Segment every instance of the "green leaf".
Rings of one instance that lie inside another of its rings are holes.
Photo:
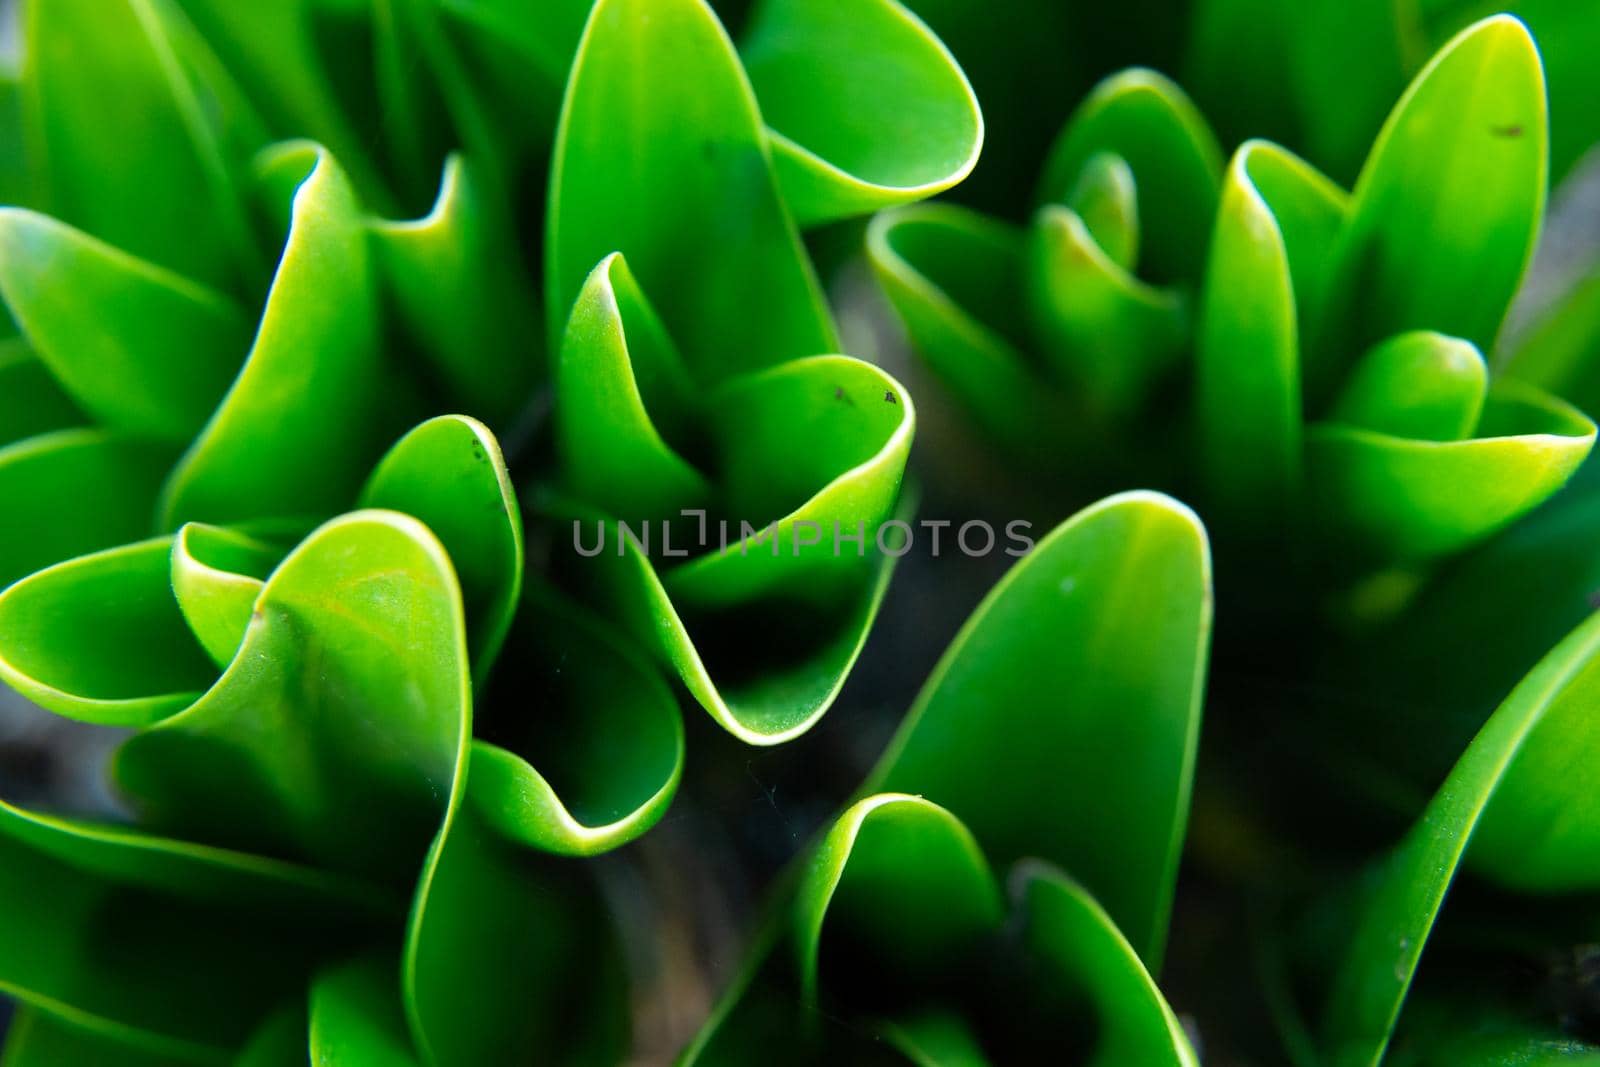
[[[1026,337],[1023,277],[1023,236],[1016,228],[953,205],[934,203],[879,214],[868,228],[867,251],[878,281],[903,323],[915,350],[982,428],[986,436],[1014,452],[1037,450],[1058,435],[1049,429],[1060,424],[1051,409],[1049,388],[1039,382],[1025,352],[1031,341]]]
[[[244,156],[264,139],[253,117],[204,43],[167,0],[46,0],[28,4],[23,78],[24,114],[47,175],[48,209],[67,222],[130,253],[222,289],[233,292],[264,267],[254,243],[237,181]]]
[[[705,503],[712,490],[706,479],[668,443],[668,438],[683,440],[690,427],[692,389],[678,351],[619,253],[596,265],[579,296],[564,333],[555,378],[555,438],[565,488],[579,499],[608,513],[632,521],[676,513],[679,509]]]
[[[174,456],[166,447],[96,430],[70,429],[32,437],[0,449],[0,498],[8,502],[7,521],[0,525],[0,588],[53,563],[150,535],[157,492]]]
[[[296,182],[289,233],[253,347],[231,390],[168,481],[162,497],[162,524],[174,529],[186,521],[226,522],[256,518],[331,513],[350,502],[379,446],[377,424],[385,383],[379,356],[376,301],[365,232],[353,193],[337,163],[325,152],[307,144],[288,144],[262,157],[263,176]]]
[[[685,761],[683,727],[676,700],[652,666],[601,623],[542,588],[526,594],[509,647],[512,651],[490,698],[491,712],[480,723],[473,751],[468,795],[482,821],[512,841],[562,855],[592,855],[611,850],[641,835],[663,816],[676,791]]]
[[[169,840],[120,827],[102,827],[30,813],[0,803],[0,991],[94,1034],[183,1062],[217,1063],[249,1034],[263,1008],[301,986],[318,952],[333,951],[367,935],[386,904],[366,891],[315,872],[266,859]]]
[[[978,102],[953,56],[921,20],[894,0],[861,0],[847,5],[820,0],[766,0],[755,11],[739,50],[768,126],[776,172],[787,205],[801,226],[820,224],[931,196],[959,183],[974,166],[984,137]]]
[[[1331,1065],[1377,1065],[1390,1038],[1420,958],[1448,890],[1464,858],[1517,886],[1544,890],[1600,885],[1593,835],[1594,820],[1583,816],[1593,794],[1588,768],[1594,764],[1591,709],[1600,697],[1600,616],[1592,616],[1546,656],[1501,705],[1467,749],[1414,828],[1371,880],[1338,967],[1323,1026]]]
[[[512,229],[475,163],[455,154],[446,161],[437,199],[428,215],[407,221],[371,220],[374,256],[394,317],[444,387],[448,400],[499,425],[513,418],[532,396],[541,363],[538,310],[533,286],[512,239]]]
[[[598,1067],[622,1061],[629,1045],[629,1017],[621,948],[597,890],[581,867],[508,844],[483,824],[471,804],[453,807],[429,857],[417,890],[408,927],[402,976],[407,1017],[424,1061],[446,1067],[522,1062],[532,1049],[551,1062]],[[464,766],[457,785],[468,780]]]
[[[1231,525],[1282,526],[1299,494],[1302,477],[1302,343],[1309,311],[1319,299],[1325,265],[1345,213],[1345,195],[1303,161],[1265,141],[1249,141],[1239,149],[1228,166],[1198,313],[1195,388],[1201,446],[1201,469],[1208,497]]]
[[[242,647],[217,684],[192,706],[124,742],[113,765],[116,778],[147,826],[285,857],[305,858],[334,869],[382,876],[414,871],[441,819],[458,752],[469,736],[464,623],[456,579],[444,548],[417,520],[392,512],[366,511],[342,516],[322,526],[291,552],[264,585]]]
[[[310,989],[309,1052],[313,1067],[419,1067],[420,1062],[413,1051],[400,996],[399,973],[396,960],[386,953],[374,953],[328,968],[317,976]]]
[[[879,527],[894,515],[915,420],[908,394],[878,368],[841,355],[798,360],[728,382],[708,396],[706,431],[719,457],[726,518],[713,533],[709,520],[701,527],[702,545],[718,548],[674,565],[672,558],[689,555],[685,541],[660,543],[653,558],[646,544],[624,536],[614,522],[583,507],[565,506],[555,516],[591,558],[568,560],[565,579],[671,667],[713,719],[749,744],[776,744],[804,733],[830,706],[859,653],[882,596],[892,563],[877,547]],[[600,524],[601,550],[587,551],[589,524]],[[757,657],[743,644],[751,632],[765,635]]]
[[[1211,622],[1210,559],[1204,532],[1194,514],[1167,497],[1141,491],[1110,498],[1076,515],[1050,534],[995,587],[945,654],[866,787],[866,792],[910,791],[949,808],[967,824],[997,866],[1034,855],[1068,870],[1092,891],[1152,968],[1161,958],[1188,811]],[[996,767],[1006,767],[1003,789],[993,779]]]
[[[758,524],[776,519],[783,528],[806,519],[820,523],[829,534],[834,521],[850,532],[863,522],[869,537],[894,512],[915,427],[915,412],[910,395],[899,382],[874,365],[845,356],[822,356],[794,361],[733,380],[710,392],[702,428],[716,455],[724,506],[732,516]],[[690,562],[675,570],[672,583],[679,591],[691,587],[708,596],[732,573],[742,573],[766,585],[788,566],[857,576],[863,553],[793,550],[786,541],[777,566],[746,567],[736,549]]]
[[[1306,437],[1307,482],[1316,530],[1338,549],[1383,560],[1415,560],[1457,552],[1509,524],[1555,493],[1579,466],[1594,444],[1596,426],[1574,408],[1514,382],[1503,382],[1489,392],[1476,438],[1454,441],[1415,440],[1330,422],[1310,427]]]
[[[1130,1064],[1198,1067],[1199,1062],[1183,1030],[1136,951],[1099,903],[1077,882],[1040,864],[1025,864],[1013,870],[1013,894],[1022,917],[1020,939],[1039,966],[1033,981],[1046,989],[1076,988],[1088,992],[1097,1019],[1095,1049],[1084,1067],[1119,1067]]]
[[[396,510],[420,519],[443,544],[454,567],[466,613],[474,678],[480,685],[495,661],[515,613],[523,577],[523,537],[520,511],[498,442],[483,424],[464,416],[446,415],[425,421],[398,441],[374,470],[360,496],[360,507]]]
[[[709,383],[798,356],[837,351],[838,341],[816,279],[778,194],[755,101],[731,43],[704,0],[599,0],[590,17],[567,90],[552,164],[546,246],[546,281],[553,343],[592,267],[613,251],[621,251],[699,380]]]
[[[1007,919],[999,887],[976,840],[953,814],[922,798],[882,793],[863,798],[843,814],[782,886],[742,974],[680,1062],[702,1066],[747,1062],[774,1032],[789,1035],[776,1055],[782,1064],[819,1062],[948,1064],[972,1067],[1015,1061],[1018,1037],[1032,1057],[1104,1067],[1136,1063],[1192,1067],[1197,1061],[1176,1019],[1132,947],[1086,890],[1047,866],[1031,860],[1013,869],[1014,911]],[[1072,1025],[1085,1008],[1088,1039]]]
[[[86,419],[60,387],[50,372],[29,350],[25,342],[18,337],[0,341],[0,448],[42,433],[87,423]]]
[[[183,444],[203,425],[230,384],[248,344],[248,328],[240,308],[233,301],[154,264],[133,257],[50,218],[22,209],[0,209],[0,294],[36,354],[81,409],[106,427]]]
[[[1532,252],[1545,205],[1547,170],[1545,91],[1537,52],[1522,23],[1506,15],[1479,22],[1453,39],[1418,76],[1395,107],[1373,147],[1353,192],[1348,225],[1340,240],[1332,299],[1322,324],[1321,359],[1342,363],[1364,347],[1404,330],[1429,329],[1464,339],[1490,351]]]
[[[980,848],[967,828],[950,812],[919,797],[880,793],[857,802],[835,822],[807,863],[794,907],[795,939],[803,1003],[817,1005],[819,976],[827,949],[837,941],[849,942],[855,960],[870,960],[873,974],[851,976],[866,987],[916,983],[942,972],[978,946],[1003,920],[1002,896]]]
[[[1102,82],[1074,112],[1051,149],[1038,192],[1041,203],[1063,202],[1072,193],[1087,165],[1096,154],[1111,153],[1125,160],[1136,179],[1139,217],[1146,240],[1140,256],[1146,278],[1158,284],[1199,279],[1219,195],[1223,162],[1220,148],[1205,121],[1179,87],[1154,71],[1135,69],[1116,74]]]
[[[1130,273],[1136,270],[1139,248],[1139,223],[1135,177],[1126,160],[1112,153],[1102,151],[1090,157],[1084,164],[1075,185],[1065,201],[1065,206],[1078,216],[1095,243],[1112,263]]]
[[[1471,343],[1429,331],[1414,331],[1397,335],[1373,347],[1358,361],[1329,413],[1329,421],[1391,436],[1426,441],[1460,441],[1470,436],[1479,422],[1488,388],[1488,371],[1481,354]]]
[[[1146,397],[1157,380],[1176,363],[1187,341],[1189,320],[1186,303],[1179,293],[1145,284],[1110,257],[1075,210],[1049,204],[1038,212],[1030,229],[1024,275],[1034,333],[1057,378],[1097,416],[1119,419],[1128,416]]]
[[[171,577],[172,538],[129,545],[72,559],[31,575],[0,593],[0,679],[35,703],[73,719],[119,726],[140,726],[159,721],[189,705],[213,684],[217,672],[190,632],[174,598]]]
[[[245,636],[259,595],[269,575],[285,554],[284,549],[234,529],[191,523],[183,525],[171,542],[170,585],[183,616],[193,634],[219,669],[231,663]]]

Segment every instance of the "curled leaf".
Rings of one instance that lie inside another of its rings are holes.
[[[372,472],[359,498],[360,507],[398,510],[423,521],[449,554],[460,587],[467,618],[474,676],[480,683],[494,663],[515,611],[523,579],[523,538],[520,512],[498,441],[484,425],[469,417],[439,416],[417,426],[395,444]]]
[[[1489,392],[1476,437],[1466,440],[1415,440],[1333,422],[1310,427],[1306,442],[1307,481],[1314,513],[1325,532],[1356,552],[1393,560],[1416,560],[1461,550],[1521,517],[1560,488],[1588,455],[1595,438],[1595,425],[1575,409],[1516,383],[1504,382]]]
[[[468,795],[482,821],[511,840],[563,855],[592,855],[615,848],[647,831],[665,812],[677,788],[684,761],[683,727],[675,699],[652,667],[595,620],[541,589],[527,595],[509,646],[517,668],[495,690],[506,695],[484,720],[473,749]]]
[[[589,18],[566,95],[552,165],[546,247],[547,301],[555,340],[592,267],[610,253],[620,251],[651,298],[697,379],[710,383],[789,358],[838,350],[834,329],[815,276],[778,193],[754,96],[730,41],[704,0],[598,0]],[[681,76],[686,64],[697,72],[693,79]]]
[[[815,225],[931,196],[959,183],[975,165],[983,139],[983,122],[978,102],[953,56],[923,22],[895,0],[866,0],[842,5],[820,0],[766,0],[756,9],[739,50],[770,132],[775,170],[787,205],[801,226]]]
[[[470,711],[465,690],[464,622],[456,579],[443,547],[417,520],[396,513],[370,511],[347,514],[322,526],[294,549],[266,582],[240,649],[217,683],[196,703],[126,741],[114,761],[115,777],[147,824],[189,836],[375,876],[414,870],[441,818],[458,749],[467,745]],[[277,739],[270,747],[256,743],[263,730]]]
[[[0,593],[0,678],[32,701],[57,713],[80,720],[118,726],[141,726],[162,720],[194,702],[215,680],[216,670],[190,632],[173,594],[171,576],[172,538],[164,538],[120,547],[72,559],[35,573]]]
[[[226,397],[173,473],[163,492],[161,519],[169,529],[194,520],[221,523],[259,518],[313,515],[335,511],[349,501],[377,450],[374,436],[383,397],[377,334],[377,310],[366,236],[349,183],[332,157],[311,145],[283,145],[262,164],[276,180],[294,179],[289,233],[253,347]]]

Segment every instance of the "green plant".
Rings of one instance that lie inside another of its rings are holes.
[[[0,970],[6,1067],[82,1064],[918,1063],[1581,1064],[1600,1056],[1593,990],[1594,766],[1600,524],[1595,478],[1596,288],[1581,284],[1521,341],[1501,336],[1543,220],[1551,143],[1562,171],[1593,137],[1571,104],[1593,80],[1571,58],[1591,20],[1549,31],[1555,126],[1547,126],[1542,56],[1521,22],[1434,3],[1422,15],[1436,54],[1339,88],[1329,71],[1401,39],[1388,5],[1151,4],[1146,33],[1125,35],[1102,5],[1020,5],[1016,24],[958,0],[549,0],[33,0],[25,6],[21,72],[0,84],[0,676],[20,697],[85,729],[117,729],[114,811],[0,801]],[[912,455],[918,408],[892,366],[889,309],[971,426],[973,480]],[[1065,97],[1020,101],[1065,30],[1084,32]],[[1210,123],[1174,80],[1139,66],[1088,85],[1091,68],[1187,57]],[[918,542],[918,499],[961,508],[942,552]],[[1015,560],[934,665],[931,656],[1008,553]],[[1271,134],[1346,178],[1358,143],[1368,159],[1348,194]],[[1216,49],[1242,25],[1250,46],[1230,74]],[[1293,71],[1282,101],[1248,89]],[[1005,549],[989,519],[1030,532]],[[950,191],[1000,214],[925,199]],[[1418,71],[1380,131],[1374,115]]]

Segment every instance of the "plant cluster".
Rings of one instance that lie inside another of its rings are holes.
[[[633,1036],[675,983],[659,946],[698,937],[658,899],[650,843],[673,833],[668,811],[702,807],[768,748],[809,788],[805,830],[729,848],[725,863],[698,818],[655,861],[766,900],[692,1028],[666,1029],[680,1064],[1430,1065],[1600,1063],[1600,285],[1576,285],[1532,327],[1506,329],[1560,175],[1599,134],[1585,63],[1600,15],[1532,1],[1498,14],[1470,3],[1134,3],[1152,22],[1129,37],[1102,5],[1019,2],[1015,21],[971,0],[31,0],[23,9],[22,68],[0,86],[0,680],[57,716],[124,732],[108,772],[123,806],[116,820],[0,802],[0,991],[14,1003],[4,1064],[607,1065],[664,1053]],[[923,499],[991,518],[988,569],[1009,563],[913,697],[902,664],[878,701],[899,728],[876,731],[870,701],[846,695],[872,634],[899,627],[934,640],[979,572],[897,541]],[[885,608],[898,566],[926,609],[908,625]],[[912,456],[919,400],[951,436]],[[1041,93],[1059,40],[1075,65],[1065,90]]]

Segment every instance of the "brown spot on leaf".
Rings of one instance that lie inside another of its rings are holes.
[[[884,395],[884,402],[891,404],[898,404],[897,396],[891,391],[886,391]]]
[[[1523,127],[1519,124],[1496,127],[1491,127],[1492,134],[1498,137],[1513,139],[1521,137],[1523,133]]]

